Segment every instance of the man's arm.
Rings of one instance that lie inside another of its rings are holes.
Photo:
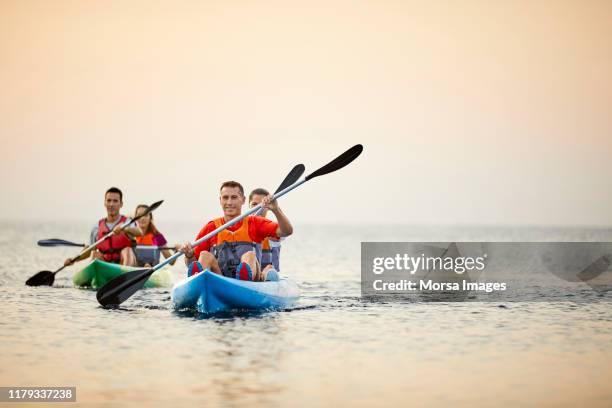
[[[186,265],[189,266],[189,264],[195,260],[194,250],[189,242],[186,243],[179,247],[179,251],[183,253],[184,254],[185,262]]]
[[[99,228],[97,224],[92,228],[92,229],[90,233],[90,244],[93,244],[95,241],[96,243],[96,239],[98,232]]]
[[[96,249],[97,248],[93,248],[92,250],[86,252],[77,258],[78,259],[72,260],[71,258],[67,258],[64,262],[64,266],[69,266],[74,264],[75,263],[88,258],[92,253],[95,253]],[[90,244],[92,244],[96,241],[96,237],[98,232],[98,225],[96,224],[92,229],[90,233]]]
[[[185,264],[188,265],[192,262],[196,260],[199,254],[202,250],[208,251],[210,248],[210,241],[205,241],[198,246],[193,248],[190,243],[185,243],[177,249],[185,254]],[[200,231],[196,237],[196,241],[210,232],[215,229],[214,223],[209,221]]]
[[[271,196],[266,196],[262,201],[263,207],[269,209],[275,216],[277,220],[278,226],[276,234],[279,238],[288,236],[293,233],[293,228],[289,220],[280,208],[276,200],[270,201]]]
[[[70,258],[69,258],[64,261],[64,266],[69,266],[74,264],[75,263],[88,258],[93,252],[94,251],[96,251],[96,248],[94,248],[84,253],[77,258],[73,260]]]
[[[118,224],[113,228],[113,232],[116,236],[117,235],[121,233],[125,233],[128,235],[133,237],[138,236],[142,236],[143,234],[141,230],[137,225],[133,227],[127,227],[123,229],[123,224]]]
[[[142,236],[144,235],[140,227],[136,226],[137,227],[128,227],[123,230],[123,232],[133,237]]]

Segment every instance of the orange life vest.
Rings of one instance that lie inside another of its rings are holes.
[[[160,251],[159,246],[155,244],[154,239],[155,235],[152,233],[148,233],[142,236],[135,237],[137,245],[134,249],[135,254],[138,266],[143,266],[147,264],[154,266],[158,264],[160,260]]]
[[[241,258],[246,252],[255,251],[258,261],[261,261],[261,251],[258,247],[257,243],[253,240],[249,234],[249,223],[250,217],[248,216],[242,220],[242,225],[235,231],[230,231],[226,229],[222,231],[216,236],[217,240],[216,244],[211,247],[211,252],[217,260],[223,275],[232,278],[236,276],[236,270]],[[222,217],[214,220],[215,228],[218,228],[226,223],[225,218]]]
[[[268,265],[273,263],[272,262],[272,255],[269,238],[266,238],[262,241],[261,246],[261,267],[263,268]]]
[[[142,245],[154,245],[154,235],[153,233],[149,233],[142,236],[140,236],[136,237],[136,240],[137,244]]]
[[[277,271],[280,271],[280,264],[279,260],[280,256],[280,241],[274,241],[272,244],[270,238],[265,238],[261,245],[261,262],[260,262],[262,269],[268,265],[272,265]]]

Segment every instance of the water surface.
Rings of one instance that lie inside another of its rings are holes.
[[[36,239],[58,237],[78,241],[86,239],[90,225],[79,223],[25,223],[5,222],[0,225],[0,365],[0,386],[77,386],[77,404],[91,406],[245,406],[256,407],[291,406],[487,406],[612,406],[610,379],[612,375],[612,303],[609,295],[595,297],[585,284],[582,298],[556,302],[458,303],[364,302],[360,296],[360,241],[408,240],[539,241],[611,241],[611,229],[540,229],[397,227],[360,227],[300,226],[283,247],[282,270],[299,283],[303,296],[295,310],[209,317],[171,310],[169,288],[141,290],[116,311],[99,308],[93,291],[72,288],[70,279],[77,266],[59,273],[53,287],[26,288],[24,281],[38,270],[58,268],[66,257],[75,255],[75,248],[42,248],[35,246]],[[199,225],[176,225],[163,231],[171,242],[191,240]],[[175,279],[180,279],[184,270],[175,266]]]

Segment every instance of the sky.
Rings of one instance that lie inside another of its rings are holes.
[[[218,187],[225,180],[238,180],[249,190],[258,186],[274,190],[292,166],[302,162],[310,173],[356,143],[364,144],[364,154],[348,167],[330,175],[312,180],[282,199],[281,205],[291,220],[300,223],[612,226],[612,2],[606,0],[370,1],[65,1],[1,0],[0,5],[0,183],[3,192],[0,204],[0,220],[96,220],[104,216],[103,193],[110,185],[123,189],[126,214],[138,204],[166,200],[156,216],[167,221],[205,221],[219,215]]]

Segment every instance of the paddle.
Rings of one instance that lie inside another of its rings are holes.
[[[298,164],[293,168],[280,185],[274,193],[275,194],[286,188],[296,182],[299,178],[305,171],[305,166],[302,164]],[[255,215],[260,215],[264,211],[262,207]]]
[[[46,247],[63,246],[82,247],[86,247],[86,244],[80,244],[60,239],[52,238],[54,239],[50,239],[40,240],[36,243],[40,246]],[[173,250],[176,248],[172,247],[163,246],[161,247],[156,247],[160,250]]]
[[[123,274],[112,280],[99,289],[96,296],[99,303],[105,307],[116,306],[122,303],[142,287],[147,279],[157,270],[161,268],[175,259],[183,255],[182,251],[179,251],[153,268],[133,271]],[[286,187],[274,194],[272,198],[275,199],[279,198],[307,181],[319,176],[327,174],[343,168],[357,158],[363,150],[363,146],[359,144],[354,146],[324,166],[307,176],[302,180]],[[259,211],[264,205],[259,204],[240,216],[233,219],[191,244],[192,247],[196,247],[203,242],[209,239],[225,229],[237,223],[246,217]]]
[[[66,264],[53,272],[49,271],[41,271],[31,277],[26,281],[26,285],[31,286],[38,286],[45,285],[52,286],[56,274],[65,268]],[[121,228],[122,231],[129,226],[129,225],[158,208],[163,203],[163,199],[154,203],[141,214],[125,222]],[[99,240],[83,249],[79,254],[71,259],[71,263],[76,261],[84,254],[90,251],[108,238],[113,235],[113,232],[111,231]],[[78,244],[70,243],[74,246],[81,246]],[[62,241],[61,239],[56,241]]]
[[[48,239],[40,240],[36,243],[40,246],[46,247],[61,246],[83,247],[85,247],[88,245],[84,244],[80,244],[65,240],[61,239],[53,238],[52,239]]]
[[[274,194],[278,193],[289,186],[295,183],[304,172],[306,167],[302,164],[298,164],[292,169],[282,182],[277,189]]]

